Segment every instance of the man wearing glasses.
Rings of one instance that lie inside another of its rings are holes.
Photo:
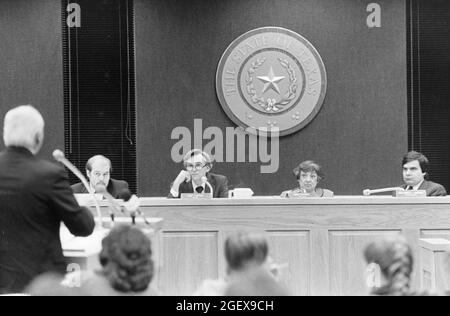
[[[174,181],[170,191],[169,198],[180,198],[182,193],[195,194],[211,193],[210,187],[208,186],[207,182],[210,184],[213,190],[213,198],[228,198],[228,181],[226,176],[214,174],[209,172],[212,168],[212,160],[208,154],[198,149],[194,149],[187,153],[183,158],[183,162],[185,170],[182,170]]]

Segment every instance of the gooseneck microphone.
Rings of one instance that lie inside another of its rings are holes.
[[[368,196],[372,194],[382,193],[389,192],[400,191],[404,191],[404,189],[400,187],[389,187],[387,188],[377,189],[373,190],[367,189],[363,190],[363,194],[364,196]]]
[[[90,193],[93,198],[97,214],[99,224],[102,229],[103,225],[103,221],[100,209],[99,203],[95,195],[95,193],[89,185],[86,179],[82,173],[67,159],[62,151],[58,149],[57,149],[53,151],[53,158],[57,161],[61,163],[65,166],[76,175],[83,184],[88,192]]]
[[[214,193],[213,188],[209,182],[208,181],[206,176],[204,176],[201,178],[202,182],[203,183],[204,183],[209,187],[211,194],[212,198],[214,198]]]
[[[124,210],[128,212],[132,220],[133,225],[135,224],[136,216],[137,213],[143,220],[146,225],[151,225],[149,221],[146,218],[143,212],[139,209],[140,203],[139,199],[136,195],[132,195],[130,191],[127,189],[123,189],[123,190],[119,192],[118,196],[119,198],[124,200],[124,202],[123,206]]]
[[[58,149],[57,149],[53,151],[53,156],[56,161],[60,162],[64,165],[78,177],[81,181],[89,193],[95,193],[89,185],[86,179],[82,173],[67,159],[62,151]]]
[[[115,201],[113,196],[108,192],[106,186],[101,184],[97,184],[95,187],[96,192],[101,194],[105,197],[109,204],[112,209],[112,212],[110,209],[110,217],[113,224],[115,220],[115,213],[113,212],[121,212],[121,206]]]

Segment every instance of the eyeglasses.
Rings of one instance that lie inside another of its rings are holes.
[[[319,178],[318,175],[314,174],[310,174],[306,173],[307,174],[302,173],[299,178],[302,179],[307,179],[308,177],[312,180],[315,180]]]
[[[201,163],[198,163],[194,165],[190,164],[186,164],[186,170],[188,171],[199,170],[203,169],[206,165]]]

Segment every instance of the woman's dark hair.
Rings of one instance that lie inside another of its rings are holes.
[[[152,252],[150,240],[142,231],[135,227],[130,225],[120,225],[113,228],[107,237],[103,239],[102,244],[103,249],[100,254],[100,262],[103,267],[103,271],[113,288],[122,292],[141,292],[147,289],[152,279],[154,266],[151,257]]]
[[[321,166],[313,161],[311,160],[307,160],[302,162],[293,170],[293,172],[297,179],[299,179],[301,171],[306,172],[315,172],[318,176],[320,179],[324,179],[324,175],[321,171]]]
[[[268,244],[266,238],[262,233],[252,232],[245,232],[241,231],[231,235],[226,239],[225,246],[225,256],[229,270],[239,270],[246,267],[249,263],[259,265],[264,263],[266,261],[268,253]]]
[[[410,281],[413,268],[413,258],[411,249],[407,243],[406,239],[400,235],[383,238],[371,243],[366,248],[364,252],[365,259],[368,264],[375,263],[380,267],[381,272],[387,280],[388,284],[381,288],[376,288],[372,294],[402,295],[408,295],[410,292]]]

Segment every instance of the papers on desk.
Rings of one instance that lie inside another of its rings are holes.
[[[83,206],[92,205],[95,203],[94,198],[91,194],[74,194],[75,197],[79,205]],[[103,199],[103,195],[101,194],[94,194],[97,200],[100,201]]]
[[[100,253],[102,246],[102,241],[104,237],[108,234],[109,230],[105,229],[99,229],[94,231],[93,234],[88,237],[77,237],[71,234],[65,225],[61,225],[60,231],[60,235],[62,247],[65,256],[70,256],[74,257],[79,256],[85,256],[93,254]]]

